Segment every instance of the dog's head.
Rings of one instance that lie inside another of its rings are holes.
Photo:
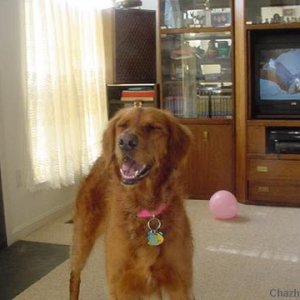
[[[134,185],[146,178],[157,177],[158,173],[167,169],[172,171],[178,169],[186,157],[191,143],[191,135],[188,129],[179,123],[179,121],[168,112],[154,108],[127,108],[119,111],[110,121],[103,137],[103,155],[107,166],[114,165],[123,184],[128,185]]]

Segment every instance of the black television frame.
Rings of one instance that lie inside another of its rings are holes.
[[[300,29],[271,30],[257,30],[251,31],[248,37],[249,39],[250,54],[249,61],[250,78],[249,85],[249,97],[251,101],[251,117],[255,119],[300,119],[300,99],[264,100],[260,99],[260,72],[261,68],[260,63],[261,61],[260,56],[261,50],[292,49],[300,49]]]

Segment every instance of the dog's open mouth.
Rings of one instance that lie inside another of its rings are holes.
[[[127,185],[132,185],[136,183],[140,180],[145,177],[149,174],[151,169],[151,165],[147,164],[140,164],[136,162],[136,161],[129,157],[126,157],[123,161],[123,162],[120,169],[121,178],[123,183]]]

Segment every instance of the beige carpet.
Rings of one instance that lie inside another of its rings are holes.
[[[300,208],[286,208],[239,205],[240,209],[239,217],[231,221],[219,221],[214,219],[208,211],[208,201],[189,200],[186,205],[192,224],[195,248],[194,265],[194,288],[196,299],[209,300],[250,300],[285,299],[300,299]],[[66,261],[14,299],[21,300],[55,300],[68,299],[68,291],[69,261]],[[100,238],[83,273],[81,299],[86,300],[108,300],[104,271],[104,259],[103,244]],[[63,223],[71,216],[66,216],[28,236],[27,240],[63,244],[69,244],[71,240],[72,225]]]

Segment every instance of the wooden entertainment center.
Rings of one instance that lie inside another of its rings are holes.
[[[171,111],[191,129],[195,136],[195,141],[186,172],[187,184],[191,198],[207,199],[217,190],[224,189],[234,192],[241,203],[300,206],[300,154],[272,153],[267,147],[270,128],[300,128],[300,115],[284,115],[276,117],[257,115],[253,112],[254,95],[252,83],[253,79],[250,37],[256,34],[261,36],[263,32],[287,32],[292,30],[295,35],[300,35],[300,6],[297,1],[285,0],[263,0],[259,1],[245,0],[232,1],[228,0],[215,0],[199,2],[188,0],[179,0],[168,6],[171,1],[160,1],[159,17],[160,22],[161,76],[160,82],[161,106]]]
[[[269,31],[288,31],[293,30],[296,34],[300,34],[300,30],[299,15],[295,16],[293,20],[288,21],[284,20],[275,23],[269,22],[268,24],[255,20],[254,15],[259,15],[260,7],[268,7],[280,12],[280,6],[288,12],[298,11],[298,6],[295,1],[258,1],[253,2],[247,1],[235,1],[235,42],[235,64],[236,108],[235,128],[236,136],[236,193],[239,200],[245,203],[296,206],[300,206],[300,154],[270,153],[267,148],[267,132],[270,127],[276,129],[300,128],[300,115],[291,116],[285,115],[275,117],[257,118],[253,113],[252,101],[254,101],[253,93],[251,94],[249,82],[251,81],[250,66],[249,64],[251,47],[249,37],[253,32],[262,30],[267,33]]]

